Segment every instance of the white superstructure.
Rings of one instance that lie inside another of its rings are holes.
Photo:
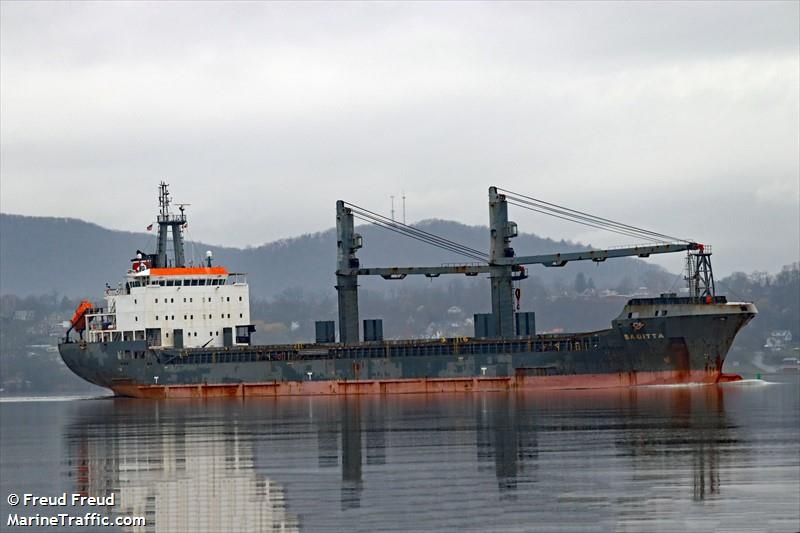
[[[86,301],[82,301],[72,320],[72,327],[81,332],[85,329],[87,342],[147,341],[147,347],[175,348],[226,347],[250,344],[250,337],[254,329],[250,321],[249,290],[244,274],[229,273],[224,267],[212,266],[212,252],[208,252],[203,266],[186,266],[182,233],[187,223],[184,207],[189,204],[179,204],[180,214],[170,212],[170,197],[167,184],[163,182],[159,186],[159,204],[157,250],[152,255],[137,250],[126,276],[125,282],[115,289],[106,286],[104,308],[98,308]],[[172,258],[168,252],[168,235],[172,233]]]
[[[92,342],[147,340],[150,346],[189,348],[196,347],[216,347],[248,344],[251,330],[248,286],[244,274],[230,274],[221,267],[149,268],[141,262],[129,271],[124,287],[106,290],[107,307],[87,313],[87,341]]]

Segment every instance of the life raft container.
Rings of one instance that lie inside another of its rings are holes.
[[[82,300],[77,307],[70,321],[73,329],[77,331],[82,331],[86,328],[86,324],[85,313],[92,308],[92,304],[86,300]]]

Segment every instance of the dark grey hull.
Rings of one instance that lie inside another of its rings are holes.
[[[654,383],[715,382],[720,378],[725,357],[737,332],[754,314],[744,312],[724,315],[711,314],[640,319],[616,320],[610,329],[592,333],[568,335],[544,335],[515,339],[474,339],[460,338],[429,341],[387,341],[353,345],[321,344],[200,349],[150,349],[144,341],[98,343],[65,342],[58,347],[62,357],[71,370],[88,381],[124,395],[160,397],[152,390],[174,387],[208,387],[238,385],[270,385],[275,394],[312,394],[335,393],[354,389],[341,383],[395,383],[390,388],[399,392],[417,392],[455,389],[451,386],[430,386],[441,381],[471,382],[467,389],[493,388],[526,387],[560,388],[632,385]],[[362,392],[385,391],[390,389],[364,386],[359,388]],[[240,387],[241,394],[246,394],[246,387]],[[287,388],[278,385],[293,384]]]

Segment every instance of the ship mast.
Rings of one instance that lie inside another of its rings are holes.
[[[159,185],[159,206],[160,210],[157,220],[159,226],[158,231],[157,253],[154,267],[159,268],[164,268],[171,266],[180,268],[185,266],[185,260],[184,245],[182,231],[183,227],[186,223],[186,217],[184,211],[185,204],[179,205],[180,215],[174,215],[170,213],[170,195],[168,189],[168,184],[162,181]],[[167,250],[168,233],[171,231],[173,241],[174,265],[168,265]]]
[[[699,245],[699,248],[695,250],[689,250],[687,256],[685,281],[687,281],[690,296],[698,298],[715,296],[715,284],[710,260],[711,252],[710,246]]]

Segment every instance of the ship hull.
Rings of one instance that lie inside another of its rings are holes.
[[[515,339],[475,339],[459,338],[430,341],[397,341],[343,345],[259,346],[186,350],[149,348],[144,341],[96,343],[67,342],[59,346],[62,357],[71,370],[90,382],[110,389],[118,395],[143,398],[173,398],[426,393],[602,388],[691,383],[714,383],[737,378],[721,373],[725,357],[738,330],[754,316],[749,312],[614,321],[612,328],[598,332],[570,335],[544,335]]]
[[[386,379],[355,381],[325,381],[305,382],[301,381],[228,384],[154,385],[116,384],[111,389],[119,396],[154,399],[303,396],[336,395],[464,393],[522,390],[549,390],[592,389],[696,383],[707,384],[740,380],[741,376],[712,371],[696,371],[688,373],[675,371],[635,372],[612,374],[588,374],[568,376],[534,377],[397,379]]]

